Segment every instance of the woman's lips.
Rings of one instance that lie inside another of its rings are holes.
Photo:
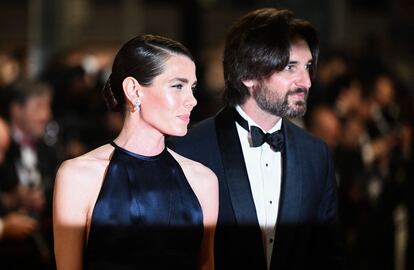
[[[183,121],[188,124],[190,121],[190,114],[186,114],[184,115],[180,115],[177,117]]]

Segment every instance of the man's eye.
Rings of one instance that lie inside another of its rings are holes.
[[[310,70],[312,66],[312,64],[310,63],[306,65],[305,64],[305,69],[308,70]]]
[[[294,69],[294,65],[287,65],[285,68],[285,69],[290,71]]]

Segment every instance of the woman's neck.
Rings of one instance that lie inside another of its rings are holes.
[[[148,156],[152,156],[156,155],[160,153],[164,150],[165,146],[165,136],[158,130],[144,121],[138,116],[137,117],[129,115],[127,115],[124,121],[123,127],[119,135],[114,141],[117,145],[127,150],[141,155]]]

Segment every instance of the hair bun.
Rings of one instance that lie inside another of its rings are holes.
[[[105,102],[108,108],[113,111],[117,111],[117,112],[121,110],[120,105],[118,101],[115,97],[114,93],[112,89],[112,74],[111,74],[105,84],[102,91]]]

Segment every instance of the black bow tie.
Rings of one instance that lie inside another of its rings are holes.
[[[284,140],[283,133],[279,130],[276,131],[272,133],[264,133],[260,128],[255,126],[251,126],[250,129],[251,138],[252,142],[252,147],[257,147],[261,146],[265,142],[269,144],[272,149],[277,152],[283,150],[283,146]]]
[[[280,129],[272,133],[264,133],[260,128],[255,126],[251,126],[250,128],[251,142],[252,142],[251,146],[253,147],[257,147],[261,146],[265,142],[269,144],[272,149],[277,152],[282,152],[284,143],[284,138],[283,134]],[[234,114],[236,122],[240,124],[243,128],[249,132],[249,126],[247,121],[242,117],[239,114],[236,110],[234,110]]]

